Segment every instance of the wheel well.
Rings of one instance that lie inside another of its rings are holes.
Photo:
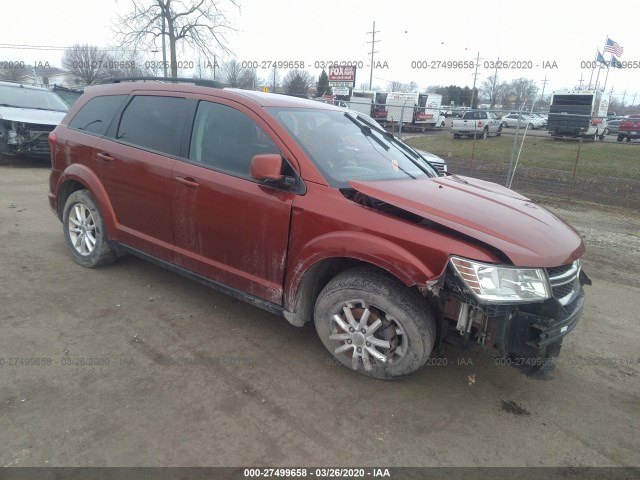
[[[86,186],[79,182],[74,180],[68,180],[63,183],[59,189],[57,197],[57,212],[58,216],[62,221],[62,218],[64,207],[69,196],[74,192],[80,190],[86,189]]]
[[[288,303],[293,307],[291,311],[285,311],[285,318],[291,323],[296,326],[302,326],[306,323],[312,321],[315,304],[317,297],[330,280],[340,273],[351,268],[358,266],[365,266],[378,271],[390,277],[400,281],[398,278],[386,270],[368,262],[358,260],[346,257],[338,257],[319,261],[306,271],[301,281],[294,298]]]

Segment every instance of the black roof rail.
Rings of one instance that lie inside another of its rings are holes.
[[[214,88],[224,88],[223,84],[217,81],[204,79],[192,78],[164,77],[142,76],[138,77],[108,78],[100,82],[102,84],[119,83],[127,81],[157,81],[177,83],[177,82],[188,83],[192,83],[198,86],[204,86]]]

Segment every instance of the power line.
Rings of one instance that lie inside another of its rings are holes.
[[[43,51],[64,51],[72,48],[76,45],[65,47],[61,46],[41,45],[13,44],[0,43],[0,49],[30,50]],[[95,47],[98,51],[113,52],[120,52],[124,51],[135,52],[153,52],[158,50],[156,49],[138,49],[116,48]]]

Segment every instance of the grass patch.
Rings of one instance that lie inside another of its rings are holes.
[[[580,156],[577,169],[578,173],[609,176],[625,178],[640,179],[640,144],[563,140],[554,140],[549,136],[526,136],[518,165],[573,172],[580,142]],[[514,136],[509,135],[498,137],[491,137],[486,140],[476,140],[474,145],[473,139],[453,139],[451,135],[440,134],[407,139],[410,145],[425,150],[442,157],[473,158],[478,161],[508,164],[511,158]],[[516,146],[516,156],[520,147],[521,135]]]

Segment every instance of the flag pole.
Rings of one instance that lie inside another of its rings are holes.
[[[591,75],[590,77],[588,90],[589,89],[590,91],[592,82],[593,74],[593,73],[595,69],[592,69]],[[598,60],[599,50],[597,50],[596,59],[596,63],[598,63]]]
[[[597,89],[599,78],[601,68],[599,64],[598,68],[598,72],[596,77],[596,81],[594,87],[594,91],[597,91]]]
[[[611,55],[610,65],[607,66],[607,72],[605,77],[605,81],[603,87],[603,93],[606,88],[607,81],[608,79],[609,70],[614,54],[613,56],[613,52]]]

